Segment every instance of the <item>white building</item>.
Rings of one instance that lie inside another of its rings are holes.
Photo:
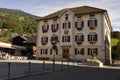
[[[92,58],[91,57],[91,55],[96,55],[97,59],[99,59],[105,63],[108,64],[112,63],[111,62],[111,52],[110,37],[112,29],[108,14],[106,10],[92,7],[87,6],[83,6],[81,7],[69,8],[58,11],[46,16],[39,19],[38,21],[39,25],[38,23],[37,43],[37,49],[36,53],[37,59],[53,59],[54,55],[55,57],[55,59],[64,59],[81,60],[81,61]]]

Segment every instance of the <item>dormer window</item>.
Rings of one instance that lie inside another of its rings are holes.
[[[69,15],[67,14],[65,14],[65,20],[68,20]]]
[[[98,38],[96,33],[92,33],[88,35],[88,40],[90,44],[93,44],[97,42],[97,38]]]
[[[84,21],[80,20],[81,21],[76,21],[75,24],[76,29],[78,30],[82,30],[82,29],[84,26]]]
[[[75,37],[75,41],[78,45],[82,44],[82,43],[84,40],[84,35],[82,34],[77,34]]]
[[[47,23],[43,25],[42,28],[42,32],[44,33],[48,31],[49,29],[49,25]]]
[[[51,25],[51,28],[52,32],[56,32],[58,30],[59,26],[59,24],[55,23]]]
[[[41,38],[41,43],[42,45],[46,45],[48,42],[48,38],[49,37],[45,36]]]
[[[88,20],[88,25],[89,29],[93,29],[92,30],[96,28],[97,26],[97,19],[91,18],[93,19]]]

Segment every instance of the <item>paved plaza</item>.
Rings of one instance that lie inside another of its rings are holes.
[[[80,66],[75,68],[63,70],[50,73],[43,74],[26,77],[13,79],[11,80],[120,80],[120,68],[119,70],[113,69],[98,68],[86,67],[82,67]]]
[[[43,73],[43,61],[37,60],[23,60],[19,61],[13,60],[6,61],[8,60],[1,60],[0,63],[0,80],[3,80],[8,78],[8,77],[12,80],[81,80],[79,79],[86,80],[100,80],[98,79],[103,80],[120,80],[120,68],[119,64],[117,67],[116,65],[112,66],[95,67],[91,66],[83,65],[80,63],[74,63],[74,65],[77,67],[73,67],[73,63],[74,62],[69,62],[69,66],[68,67],[68,62],[63,62],[64,65],[62,66],[60,61],[55,62],[55,71],[53,71],[53,61],[45,61],[44,72],[46,72],[47,73]],[[8,62],[12,63],[11,64],[10,69],[11,67],[10,74],[10,78],[8,75]],[[31,65],[30,70],[30,77],[29,74],[29,65],[28,63],[30,62],[33,64],[30,64]],[[33,73],[37,73],[38,74],[33,74]],[[60,69],[63,68],[65,69]]]

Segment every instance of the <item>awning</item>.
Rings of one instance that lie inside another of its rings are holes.
[[[16,49],[25,50],[26,48],[22,46],[14,45],[7,43],[0,42],[0,47],[3,48]]]
[[[16,48],[12,47],[12,45],[7,43],[0,42],[0,47],[3,48],[7,48],[14,49]]]

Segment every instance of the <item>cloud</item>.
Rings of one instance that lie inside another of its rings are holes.
[[[120,21],[120,14],[119,16],[120,12],[120,4],[119,6],[120,1],[116,0],[108,0],[110,1],[106,0],[69,0],[69,3],[68,0],[57,0],[59,1],[51,0],[52,1],[45,0],[44,3],[41,3],[33,5],[31,8],[33,12],[32,13],[40,16],[44,16],[54,12],[60,10],[64,8],[68,8],[82,6],[88,5],[86,6],[91,6],[107,10],[113,27],[113,31],[115,28],[115,30],[119,30],[120,32],[120,23],[119,25]],[[47,1],[49,2],[46,2]]]

